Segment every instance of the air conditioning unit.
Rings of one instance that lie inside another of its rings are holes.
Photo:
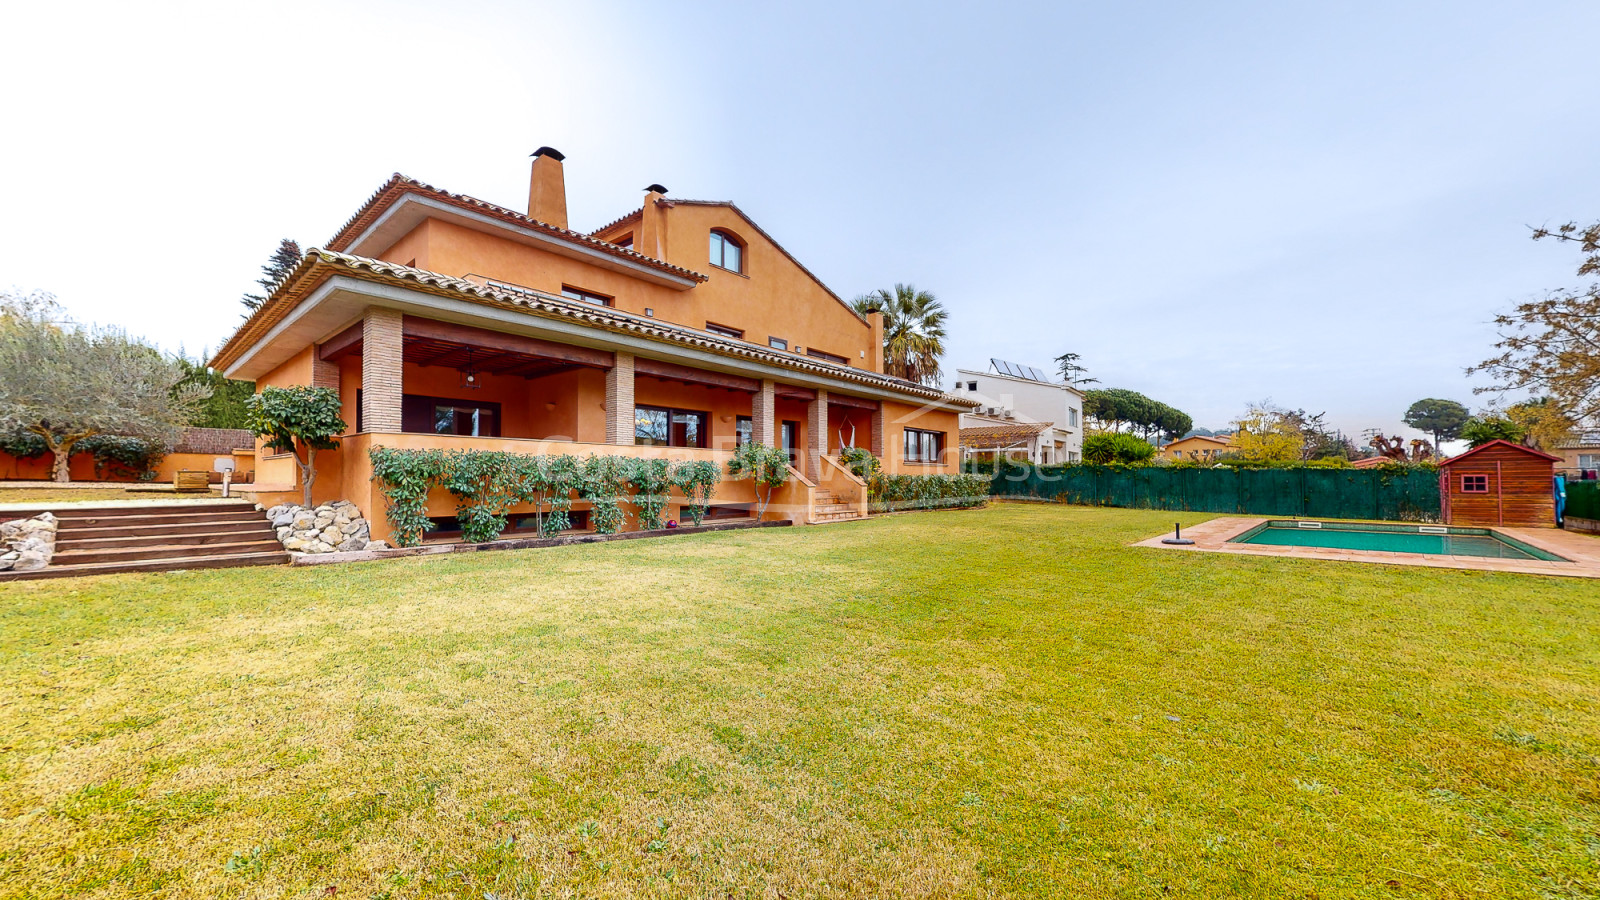
[[[1014,412],[1010,409],[1005,409],[1003,412],[1003,417],[1008,420],[1014,420],[1015,416]]]

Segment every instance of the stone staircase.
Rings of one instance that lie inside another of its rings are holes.
[[[61,507],[51,510],[58,518],[55,556],[45,568],[21,572],[0,572],[0,581],[118,573],[283,564],[290,560],[264,515],[247,501],[216,503],[173,503],[156,505],[83,508]],[[0,512],[0,519],[23,518],[42,511]]]
[[[862,518],[855,507],[845,500],[836,496],[828,489],[818,488],[813,492],[813,523],[823,523],[854,520]]]

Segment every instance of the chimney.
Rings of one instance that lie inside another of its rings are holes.
[[[884,374],[884,325],[882,312],[876,308],[867,313],[866,318],[869,325],[871,336],[871,346],[868,353],[869,370]]]
[[[543,146],[532,154],[533,160],[530,178],[528,213],[530,218],[565,229],[568,225],[563,166],[564,155],[551,147]]]
[[[643,203],[640,225],[633,248],[636,252],[660,260],[666,260],[667,232],[665,208],[672,204],[663,197],[668,189],[659,184],[652,184],[645,188],[646,194]]]

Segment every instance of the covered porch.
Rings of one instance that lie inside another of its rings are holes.
[[[644,458],[707,459],[723,470],[739,444],[752,440],[790,450],[792,479],[768,514],[804,523],[865,514],[866,486],[838,463],[837,454],[847,446],[865,446],[882,456],[885,406],[878,400],[640,356],[625,350],[555,341],[370,307],[359,320],[311,348],[311,383],[339,391],[344,418],[353,427],[339,451],[320,455],[318,491],[350,499],[382,519],[383,497],[372,483],[367,451],[374,446],[447,449],[489,449],[530,454],[622,454]],[[755,498],[748,481],[724,478],[713,504],[719,507],[753,507]],[[452,516],[455,504],[446,492],[430,503],[429,516]]]

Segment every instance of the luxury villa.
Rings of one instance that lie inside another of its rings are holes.
[[[647,187],[641,207],[590,233],[569,229],[561,154],[547,146],[534,153],[526,214],[393,175],[321,249],[312,249],[218,352],[210,365],[229,376],[267,386],[315,385],[338,390],[348,431],[337,450],[317,454],[316,501],[352,500],[373,524],[373,538],[388,537],[382,493],[370,474],[372,447],[494,449],[533,454],[618,454],[725,462],[740,442],[753,441],[788,449],[795,478],[774,497],[775,514],[802,523],[820,520],[819,503],[865,513],[865,489],[836,459],[846,446],[869,447],[887,473],[947,473],[956,471],[960,414],[975,402],[884,374],[881,315],[859,315],[733,203],[671,199],[660,184]],[[263,504],[299,501],[295,460],[257,446],[256,495]],[[746,515],[755,496],[749,481],[723,481],[712,514]],[[436,489],[428,511],[448,533],[456,507],[448,493]],[[583,526],[582,502],[575,505],[574,523]]]

